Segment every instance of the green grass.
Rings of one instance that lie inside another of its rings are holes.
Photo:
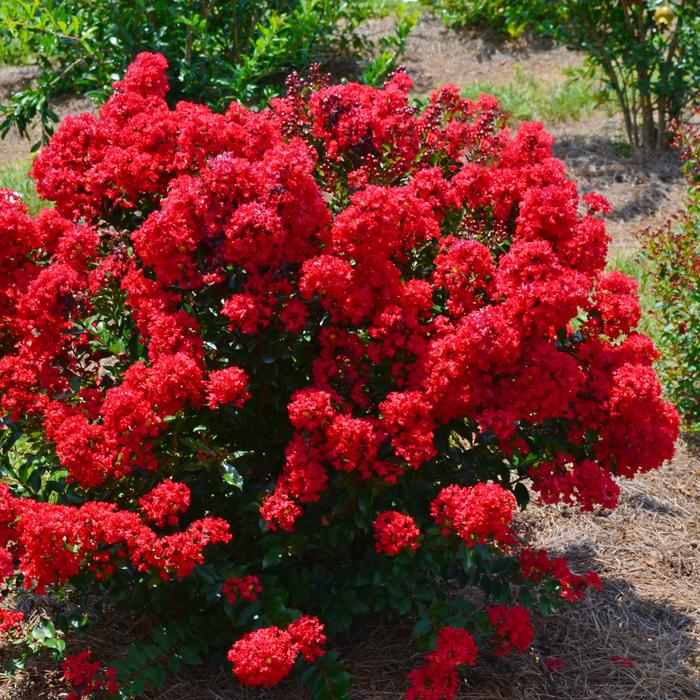
[[[515,79],[507,83],[480,82],[463,89],[463,94],[467,97],[475,99],[482,93],[492,94],[498,99],[502,107],[510,116],[513,122],[537,120],[550,123],[582,119],[589,115],[598,107],[603,107],[607,110],[612,110],[612,105],[608,95],[600,90],[600,82],[570,72],[561,82],[549,83],[541,81],[531,74],[525,74],[518,70]]]
[[[656,299],[653,292],[653,286],[649,272],[640,261],[638,252],[617,252],[608,259],[607,270],[617,270],[635,279],[639,286],[639,296],[642,315],[638,330],[649,336],[656,342],[657,341],[654,317],[652,313],[656,305]]]
[[[8,164],[0,166],[0,188],[8,188],[18,193],[28,206],[30,213],[34,214],[42,208],[50,205],[44,201],[37,195],[34,181],[29,177],[28,173],[31,167],[31,161],[22,161],[18,163]]]

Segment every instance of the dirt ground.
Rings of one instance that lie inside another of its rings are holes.
[[[564,507],[533,507],[519,518],[522,535],[554,553],[566,555],[580,570],[592,568],[600,572],[605,586],[576,609],[538,622],[536,642],[528,654],[498,658],[482,655],[461,686],[458,698],[490,700],[674,700],[700,698],[700,496],[700,441],[680,441],[675,459],[664,468],[624,484],[619,509],[586,514]],[[554,125],[551,130],[557,139],[556,152],[583,191],[595,190],[609,197],[614,207],[608,226],[614,240],[612,253],[636,249],[635,231],[660,224],[681,209],[685,187],[676,154],[670,152],[642,162],[624,153],[618,119],[597,112],[585,120]],[[580,65],[581,57],[564,49],[525,43],[504,44],[472,33],[447,31],[437,19],[424,17],[408,40],[405,63],[419,91],[426,92],[447,80],[461,86],[474,81],[507,82],[515,77],[517,69],[557,82],[567,69]],[[348,645],[347,667],[356,677],[355,700],[385,700],[402,698],[405,673],[420,662],[411,645],[410,629],[382,624],[369,635],[360,635]],[[241,700],[293,700],[307,697],[292,684],[270,692],[243,690],[224,669],[183,675],[152,698],[172,700],[207,698]],[[0,700],[29,700],[61,697],[57,675],[40,666],[13,679],[0,679]],[[13,134],[0,143],[0,163],[30,161],[29,144]],[[0,100],[31,75],[28,69],[4,68],[0,70]],[[86,100],[69,100],[59,105],[61,115],[91,107]],[[561,671],[547,671],[543,662],[551,656],[565,660]],[[384,32],[386,26],[376,22],[367,32]]]

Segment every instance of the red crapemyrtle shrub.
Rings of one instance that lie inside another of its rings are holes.
[[[0,392],[7,483],[0,492],[0,535],[9,563],[8,580],[37,591],[69,584],[81,595],[97,592],[149,612],[170,662],[227,653],[238,679],[263,688],[283,680],[295,666],[317,694],[343,698],[347,682],[331,646],[359,618],[391,613],[414,617],[420,648],[434,649],[409,677],[408,698],[452,697],[461,665],[473,665],[481,646],[503,654],[528,647],[533,634],[528,608],[549,609],[582,598],[596,576],[572,574],[564,560],[522,547],[512,528],[513,513],[533,489],[546,502],[578,503],[584,509],[617,505],[617,479],[658,467],[672,455],[678,428],[677,412],[661,400],[652,341],[634,331],[640,313],[633,282],[617,273],[603,273],[608,239],[599,214],[609,208],[601,196],[580,197],[540,123],[509,130],[494,98],[462,99],[453,85],[437,90],[423,110],[409,103],[410,79],[399,71],[383,89],[291,77],[288,94],[258,113],[233,103],[223,115],[191,102],[168,106],[165,59],[142,53],[98,114],[68,117],[32,167],[39,194],[56,205],[32,218],[14,192],[0,194]],[[123,693],[137,694],[133,658],[110,660]],[[465,587],[478,587],[490,602],[480,610],[454,593]],[[167,633],[176,622],[177,641],[168,648]]]

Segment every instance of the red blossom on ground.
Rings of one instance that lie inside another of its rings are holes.
[[[566,664],[566,660],[556,657],[549,657],[545,659],[544,664],[547,669],[551,671],[562,671]]]
[[[628,667],[632,667],[634,665],[634,661],[631,658],[620,656],[615,655],[610,657],[611,662],[617,665]]]

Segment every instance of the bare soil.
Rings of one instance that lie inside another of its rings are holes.
[[[550,41],[523,39],[505,41],[496,35],[472,30],[455,30],[446,27],[439,17],[424,14],[407,39],[406,49],[402,61],[413,80],[418,93],[425,94],[445,83],[453,83],[458,86],[480,82],[507,83],[517,78],[518,70],[525,74],[534,74],[541,80],[547,82],[561,78],[568,70],[580,67],[584,61],[582,56],[565,48],[553,46]],[[390,17],[370,21],[362,31],[368,38],[377,39],[392,31],[394,20]]]

